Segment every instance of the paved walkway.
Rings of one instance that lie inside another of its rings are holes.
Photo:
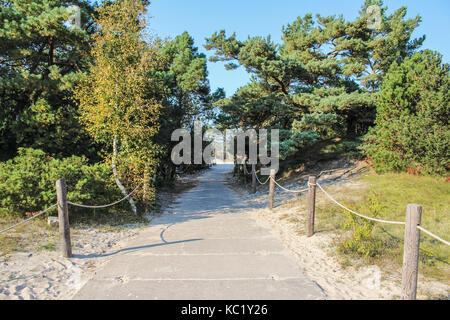
[[[182,194],[171,211],[154,220],[151,225],[140,233],[126,248],[115,254],[107,265],[75,295],[74,299],[163,299],[200,300],[204,299],[229,300],[323,299],[324,296],[319,287],[307,278],[298,267],[294,258],[278,238],[268,230],[257,225],[247,212],[248,204],[241,199],[239,195],[225,185],[225,173],[231,170],[230,165],[216,165],[199,177],[197,186]]]

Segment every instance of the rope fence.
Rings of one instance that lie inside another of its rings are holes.
[[[113,206],[120,203],[125,200],[127,199],[135,193],[143,184],[142,182],[139,186],[138,186],[130,193],[123,198],[117,201],[110,204],[104,205],[88,205],[78,204],[68,201],[66,202],[69,204],[73,206],[84,208],[95,209],[105,208]]]
[[[261,179],[259,179],[257,174],[256,173],[255,171],[254,173],[253,173],[256,178],[256,180],[257,180],[259,184],[264,185],[268,183],[271,178],[270,175],[264,183],[259,180]]]
[[[273,180],[276,185],[281,189],[287,192],[294,193],[302,193],[309,190],[309,188],[304,189],[300,190],[289,190],[282,186],[275,180]],[[269,178],[271,178],[270,176]]]
[[[301,190],[290,190],[286,188],[279,184],[279,179],[278,181],[274,179],[270,176],[268,178],[264,183],[259,179],[257,174],[255,173],[257,172],[248,172],[247,165],[243,163],[243,170],[245,175],[255,175],[255,177],[258,183],[262,185],[266,185],[269,180],[273,179],[274,182],[276,186],[277,186],[282,190],[286,192],[295,193],[302,193],[307,191],[310,189],[306,188]],[[317,177],[318,178],[322,176],[324,174],[338,171],[343,169],[334,169],[332,170],[327,170],[321,171]],[[342,175],[343,175],[351,171],[356,168],[351,168],[343,173]]]
[[[417,226],[417,230],[418,229],[422,231],[430,236],[443,243],[447,245],[448,246],[450,246],[450,242],[445,240],[434,234],[424,228],[420,226]]]
[[[315,206],[316,198],[316,187],[318,187],[330,201],[347,211],[362,218],[376,222],[390,224],[401,225],[405,225],[404,254],[402,272],[402,288],[403,298],[412,300],[416,298],[418,270],[420,235],[420,231],[450,247],[450,242],[445,240],[420,226],[422,211],[421,205],[414,205],[410,204],[407,208],[406,221],[392,221],[374,218],[362,214],[348,208],[331,196],[317,181],[323,174],[338,171],[343,169],[328,170],[320,172],[318,176],[309,176],[308,188],[297,190],[290,190],[280,185],[276,178],[276,171],[272,170],[267,180],[263,183],[259,178],[255,169],[255,165],[252,165],[252,172],[249,173],[244,163],[244,174],[253,176],[253,192],[256,193],[256,181],[261,185],[266,185],[270,180],[269,199],[269,209],[273,209],[275,189],[275,185],[285,192],[296,193],[303,193],[308,191],[307,235],[310,237],[314,235]],[[64,257],[70,258],[72,255],[70,236],[70,229],[68,217],[68,205],[84,208],[91,209],[107,208],[118,204],[132,196],[143,184],[138,185],[134,190],[119,200],[109,204],[103,205],[89,205],[74,203],[67,200],[67,188],[65,179],[61,179],[56,182],[57,203],[23,221],[13,225],[0,231],[0,235],[27,223],[43,215],[56,207],[58,208],[58,214],[60,238],[62,252]],[[349,169],[343,175],[352,170],[354,169]]]
[[[51,206],[43,211],[40,212],[25,220],[0,231],[0,234],[4,233],[15,228],[20,226],[21,225],[25,224],[30,221],[46,213],[57,206],[57,204],[55,204]]]
[[[404,245],[404,249],[402,271],[402,297],[406,300],[415,300],[417,292],[418,273],[419,265],[420,233],[421,231],[448,246],[450,246],[449,242],[420,226],[422,214],[422,206],[413,204],[407,205],[406,222],[398,221],[391,221],[373,218],[363,215],[348,208],[334,199],[329,193],[325,191],[321,185],[317,183],[319,188],[332,202],[349,212],[360,217],[377,222],[390,224],[405,225]]]
[[[272,178],[270,175],[264,183],[260,181],[256,172],[254,172],[250,173],[246,168],[246,164],[243,165],[244,170],[244,174],[249,175],[253,175],[255,176],[258,183],[262,185],[264,185],[272,179]],[[301,193],[306,191],[309,189],[298,190],[300,191],[293,190],[289,190],[282,186],[275,180],[274,179],[275,184],[281,189],[287,192],[296,193]]]
[[[342,204],[337,201],[328,193],[323,189],[321,185],[317,183],[317,185],[322,192],[332,201],[339,206],[353,214],[366,219],[377,222],[391,224],[399,224],[404,225],[405,223],[406,222],[396,221],[390,221],[378,219],[366,216],[352,210],[346,207]]]
[[[2,230],[0,230],[0,235],[29,222],[38,217],[43,215],[58,206],[58,215],[60,234],[63,256],[68,258],[72,257],[70,237],[70,229],[68,217],[68,205],[90,209],[97,209],[110,207],[118,204],[132,196],[143,184],[138,185],[134,190],[121,199],[112,203],[104,205],[87,205],[74,203],[67,200],[67,187],[64,179],[61,179],[56,182],[57,203],[27,219]]]
[[[324,174],[338,171],[343,169],[335,169],[333,170],[326,170],[319,173],[318,176],[309,176],[308,188],[300,190],[290,190],[280,185],[275,177],[276,171],[272,170],[270,175],[264,184],[261,182],[255,170],[251,173],[261,185],[266,185],[270,180],[269,199],[268,209],[273,209],[275,185],[285,192],[296,193],[302,193],[308,191],[308,210],[306,222],[307,235],[310,237],[314,235],[315,206],[316,198],[316,186],[332,202],[343,209],[355,215],[368,220],[380,223],[405,226],[404,251],[402,270],[402,295],[405,300],[416,300],[418,272],[420,237],[420,231],[450,247],[450,242],[445,240],[421,226],[422,206],[413,204],[407,206],[406,221],[393,221],[380,219],[364,215],[360,213],[350,209],[338,201],[325,190],[316,180]],[[353,168],[344,172],[341,177],[355,168]],[[249,174],[244,163],[244,173]],[[255,191],[255,184],[253,188]]]
[[[342,204],[335,200],[329,193],[325,191],[321,185],[317,183],[317,185],[322,192],[332,201],[339,206],[351,213],[366,219],[371,220],[377,222],[389,224],[394,224],[405,225],[406,223],[407,222],[397,221],[391,221],[378,219],[371,217],[366,216],[352,210],[346,207]],[[419,225],[416,226],[416,227],[430,236],[449,246],[450,246],[450,242],[449,242],[434,234]]]

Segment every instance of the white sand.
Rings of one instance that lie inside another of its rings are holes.
[[[52,251],[24,252],[17,252],[12,254],[7,258],[0,256],[0,300],[24,300],[43,299],[47,300],[62,299],[68,299],[100,268],[110,259],[110,254],[120,249],[127,241],[138,233],[140,225],[128,225],[117,231],[103,232],[95,228],[75,229],[71,230],[74,257],[70,259],[63,258],[58,250]]]
[[[119,228],[109,228],[79,227],[71,228],[71,235],[73,258],[69,259],[63,258],[57,245],[55,251],[36,250],[36,246],[24,247],[22,252],[14,252],[5,257],[0,254],[0,300],[44,300],[69,299],[103,266],[108,262],[113,254],[121,249],[126,248],[126,244],[138,234],[141,229],[145,228],[146,224],[123,225]],[[176,199],[176,195],[162,191],[159,195],[159,201],[162,211],[168,208],[172,202]],[[198,172],[190,175],[183,175],[178,179],[180,183],[190,183],[202,172]],[[45,237],[48,232],[39,229],[41,236]]]

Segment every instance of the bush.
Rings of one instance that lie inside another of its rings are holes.
[[[344,231],[351,231],[351,236],[340,243],[338,247],[338,251],[344,253],[367,258],[372,258],[380,256],[384,246],[384,242],[374,237],[374,232],[375,222],[355,215],[346,211],[347,219],[343,224]],[[367,208],[360,208],[366,211],[366,209],[371,217],[377,217],[381,215],[385,209],[376,194],[372,194],[368,198]]]
[[[362,143],[359,138],[356,138],[356,140],[350,141],[344,141],[341,143],[342,147],[342,152],[346,155],[348,159],[363,160],[365,156],[364,155],[363,147]]]
[[[291,136],[289,140],[283,141],[280,145],[280,156],[282,160],[285,160],[287,156],[294,154],[300,151],[304,151],[308,148],[314,145],[318,140],[319,136],[318,132],[312,131],[300,132],[296,132]]]
[[[122,196],[120,192],[111,179],[112,173],[110,168],[103,164],[90,165],[87,158],[74,156],[62,159],[54,159],[40,150],[20,148],[16,157],[0,164],[0,215],[24,216],[28,213],[38,212],[56,203],[56,197],[55,182],[61,178],[65,178],[68,186],[68,199],[73,202],[88,204],[103,204],[115,201]],[[70,211],[71,217],[90,209],[71,207]],[[114,208],[127,208],[129,202],[122,202],[120,207]]]
[[[444,175],[448,172],[450,155],[448,147],[450,142],[450,128],[447,121],[450,117],[449,106],[449,92],[450,86],[449,77],[450,65],[442,63],[442,56],[437,53],[429,51],[415,54],[401,63],[393,63],[382,84],[377,107],[376,127],[371,129],[365,140],[365,152],[373,161],[377,172],[396,171]]]

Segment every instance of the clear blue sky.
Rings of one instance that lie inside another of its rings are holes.
[[[196,45],[200,51],[210,55],[203,47],[205,39],[217,31],[223,29],[229,34],[236,32],[238,39],[244,40],[249,36],[266,36],[270,34],[275,42],[281,42],[281,32],[282,26],[292,22],[298,17],[309,13],[325,15],[343,14],[345,18],[349,20],[356,17],[364,0],[314,0],[230,0],[226,1],[208,0],[153,0],[149,10],[149,26],[151,31],[162,37],[174,37],[187,30],[195,40]],[[449,17],[450,9],[450,0],[384,0],[390,14],[401,6],[408,6],[408,17],[412,18],[419,14],[423,21],[413,36],[418,37],[425,34],[427,38],[423,47],[436,50],[442,53],[446,62],[450,61],[450,21]],[[208,63],[209,77],[212,90],[220,87],[224,88],[228,96],[232,95],[236,89],[246,84],[250,78],[243,68],[233,71],[226,71],[221,63]]]

